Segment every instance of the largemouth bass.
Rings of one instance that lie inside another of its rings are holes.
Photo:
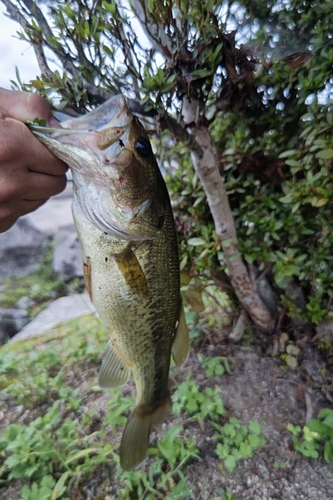
[[[101,387],[115,387],[123,384],[133,375],[136,387],[136,404],[128,419],[120,445],[120,464],[126,471],[135,467],[145,458],[152,428],[165,421],[171,405],[168,381],[171,352],[177,365],[181,365],[187,355],[189,345],[188,334],[180,294],[180,278],[177,242],[172,210],[165,182],[160,172],[147,135],[139,120],[129,112],[124,97],[115,95],[103,106],[81,118],[68,121],[69,129],[51,129],[30,125],[32,131],[50,151],[67,163],[72,169],[74,185],[73,214],[83,252],[86,287],[95,306],[110,335],[109,347],[103,360],[98,380]]]

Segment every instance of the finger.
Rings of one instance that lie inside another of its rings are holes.
[[[53,116],[48,102],[42,97],[37,94],[32,93],[7,90],[0,87],[0,107],[5,115],[16,119],[20,121],[26,121],[33,120],[36,118],[41,118],[46,119],[48,126],[52,127],[61,128],[60,124],[58,122]]]
[[[1,218],[1,209],[0,211],[0,233],[2,233],[10,229],[15,223],[18,219],[20,217],[17,217]]]
[[[0,195],[0,205],[7,204],[13,202],[18,202],[21,200],[26,200],[33,201],[44,200],[61,192],[65,189],[67,180],[66,175],[56,176],[31,172],[26,172],[25,175],[21,175],[18,181],[17,176],[1,175],[4,172],[0,172],[0,182],[1,186]]]
[[[34,201],[29,201],[21,200],[4,204],[0,206],[0,233],[6,231],[22,216],[34,211],[42,205],[48,200],[46,199],[42,200]]]
[[[52,154],[38,141],[24,124],[12,118],[0,119],[0,135],[1,139],[0,158],[0,166],[2,171],[7,166],[12,172],[14,168],[30,170],[36,172],[62,176],[68,168],[66,164]]]
[[[28,189],[25,189],[25,192],[22,193],[22,199],[26,201],[34,201],[45,200],[60,193],[65,189],[67,181],[66,175],[58,176],[49,175],[30,172],[29,177],[29,183],[32,182]]]

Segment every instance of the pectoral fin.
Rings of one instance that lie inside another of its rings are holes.
[[[128,245],[125,250],[118,254],[113,254],[112,256],[115,260],[119,268],[127,283],[133,292],[134,293],[141,297],[145,296],[148,292],[148,284],[145,275],[135,254],[131,248]]]
[[[171,352],[174,360],[177,366],[181,366],[183,364],[187,357],[189,349],[189,336],[186,321],[184,309],[182,301],[181,300],[180,306],[180,310],[178,324],[175,336],[173,343]]]
[[[100,387],[107,388],[113,388],[122,385],[130,378],[131,370],[125,366],[123,362],[118,355],[115,350],[111,342],[110,342],[106,353],[103,359],[101,368],[99,374],[98,379],[98,383]]]

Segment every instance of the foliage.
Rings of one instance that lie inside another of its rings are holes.
[[[194,438],[185,439],[178,436],[182,430],[182,426],[177,425],[170,428],[161,440],[157,441],[157,447],[150,448],[149,454],[154,457],[154,461],[147,472],[122,472],[120,478],[124,482],[125,486],[119,493],[119,500],[127,500],[135,492],[136,498],[143,498],[152,500],[168,498],[169,499],[185,499],[190,497],[193,489],[187,486],[187,481],[181,468],[191,459],[195,459],[199,458],[198,451],[196,447]]]
[[[233,471],[240,459],[247,458],[251,458],[255,449],[264,446],[265,440],[261,435],[261,427],[259,423],[254,421],[247,426],[245,425],[241,425],[238,419],[232,416],[227,423],[222,426],[215,423],[211,424],[219,431],[215,434],[214,438],[220,441],[217,445],[216,450],[216,454],[220,459],[224,460],[224,464],[227,470]]]
[[[204,419],[217,420],[226,413],[221,397],[219,389],[216,387],[213,389],[209,387],[205,387],[202,391],[196,381],[189,380],[190,373],[187,380],[179,385],[173,397],[173,411],[175,415],[180,415],[184,410],[195,419]]]
[[[27,308],[31,318],[37,314],[53,300],[58,297],[82,290],[82,286],[77,278],[75,278],[65,283],[63,278],[53,273],[52,268],[53,249],[50,245],[46,250],[45,255],[37,270],[26,276],[13,277],[9,279],[2,280],[2,288],[0,292],[0,307],[13,307],[22,297],[28,297],[32,303]]]
[[[225,490],[219,489],[218,488],[218,492],[221,496],[214,499],[215,500],[243,500],[238,497],[236,497],[229,492],[225,492]]]
[[[188,436],[181,424],[169,426],[149,448],[148,458],[139,470],[127,472],[121,471],[117,452],[120,436],[129,413],[135,402],[133,396],[123,395],[121,389],[112,390],[106,399],[105,392],[95,385],[100,362],[107,346],[107,334],[95,317],[89,316],[68,323],[40,337],[1,346],[0,367],[1,389],[11,421],[0,433],[0,487],[5,488],[13,482],[22,482],[21,500],[67,500],[90,484],[92,478],[98,478],[98,491],[95,498],[104,498],[111,484],[117,485],[117,499],[196,499],[198,495],[197,487],[188,480],[188,468],[201,456],[192,432]],[[193,429],[199,425],[211,433],[210,426],[214,423],[219,431],[222,427],[220,423],[226,416],[219,388],[202,388],[190,376],[173,390],[173,413],[182,417],[182,423],[191,425]],[[214,372],[221,363],[220,358],[208,365]],[[232,494],[220,491],[221,498],[233,498]],[[223,358],[223,367],[227,369],[228,365]]]
[[[288,424],[287,428],[293,435],[292,441],[295,449],[307,457],[316,458],[322,456],[326,462],[333,465],[333,410],[328,408],[324,408],[318,413],[318,418],[309,420],[303,428],[297,425]]]
[[[160,136],[155,144],[174,204],[181,254],[181,266],[184,272],[197,276],[205,283],[213,277],[235,303],[236,299],[220,241],[216,234],[205,193],[192,169],[190,153],[193,142],[188,131],[198,126],[209,129],[213,137],[221,175],[226,186],[237,229],[238,247],[254,280],[262,272],[273,290],[274,302],[284,308],[288,315],[316,324],[333,317],[332,305],[333,285],[332,260],[333,238],[330,223],[332,196],[333,125],[331,68],[333,57],[332,30],[333,20],[329,2],[292,1],[271,6],[262,0],[252,2],[211,0],[207,2],[178,0],[171,2],[129,2],[81,0],[58,0],[56,4],[45,1],[52,19],[49,24],[38,2],[26,15],[28,22],[19,35],[34,45],[43,74],[28,84],[13,82],[14,86],[37,92],[53,100],[59,108],[79,114],[94,107],[113,93],[122,92],[129,98],[132,109],[148,119],[151,134]],[[182,119],[186,99],[198,102],[198,114],[187,129]],[[61,69],[52,70],[41,47],[48,47],[60,63]]]
[[[230,364],[227,358],[223,356],[219,356],[211,358],[209,358],[203,355],[200,355],[200,360],[205,371],[207,377],[216,376],[222,376],[226,373],[231,374]]]
[[[26,484],[22,489],[21,496],[20,500],[48,500],[51,498],[59,498],[64,491],[63,486],[57,490],[57,496],[53,495],[54,488],[56,483],[52,476],[47,475],[42,478],[39,484],[35,482],[30,487]],[[65,500],[69,500],[68,497],[61,497]]]

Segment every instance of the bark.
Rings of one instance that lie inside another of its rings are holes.
[[[262,300],[256,289],[256,285],[251,279],[238,248],[237,238],[234,220],[230,207],[227,192],[219,171],[219,164],[210,133],[207,127],[203,126],[199,126],[194,132],[194,137],[204,154],[198,156],[197,152],[191,149],[191,157],[194,168],[203,187],[207,197],[207,201],[211,211],[215,225],[215,230],[221,242],[230,280],[233,288],[242,307],[247,313],[256,326],[261,330],[266,331],[271,331],[274,326],[274,318]],[[191,103],[187,102],[183,109],[183,114],[184,120],[193,115],[193,110],[188,112]],[[196,106],[195,102],[192,106]]]

